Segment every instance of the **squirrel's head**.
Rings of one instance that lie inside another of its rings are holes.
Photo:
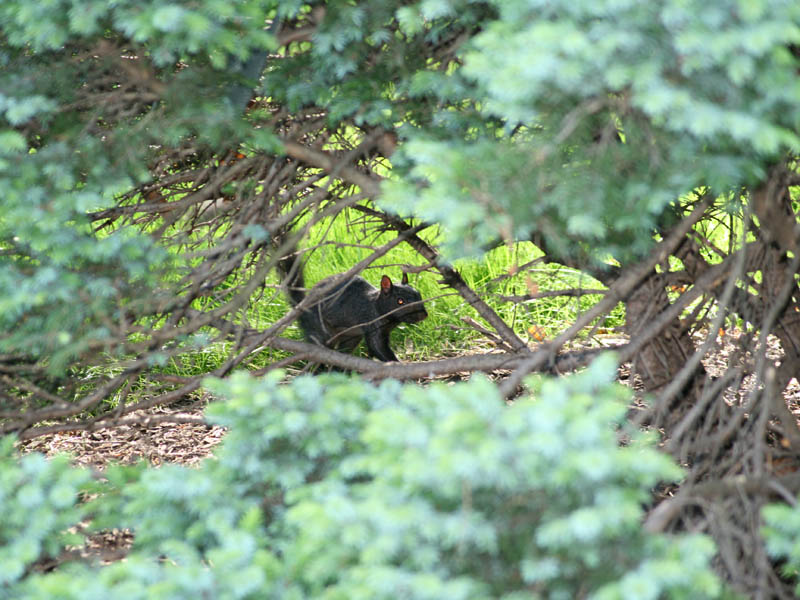
[[[418,291],[409,285],[407,273],[404,272],[400,284],[394,284],[388,276],[384,274],[381,279],[380,286],[380,293],[381,313],[386,315],[394,321],[415,323],[424,320],[428,315],[423,305],[421,296]]]

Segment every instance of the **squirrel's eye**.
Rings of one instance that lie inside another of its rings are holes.
[[[397,303],[401,305],[404,304],[404,300],[401,298],[397,300]]]

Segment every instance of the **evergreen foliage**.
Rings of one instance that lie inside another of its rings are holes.
[[[581,256],[575,241],[581,241],[590,259],[604,259],[610,254],[621,261],[643,253],[652,243],[651,232],[664,224],[664,212],[678,197],[698,187],[708,187],[719,196],[763,180],[767,166],[788,150],[800,150],[797,62],[790,45],[800,43],[800,7],[794,2],[762,0],[742,2],[671,1],[647,2],[604,0],[589,3],[500,0],[491,3],[498,15],[468,42],[461,70],[429,78],[429,89],[458,89],[463,100],[480,98],[479,113],[488,126],[496,118],[497,127],[473,128],[471,136],[433,132],[428,127],[408,128],[402,154],[410,166],[410,177],[399,179],[389,190],[387,205],[445,225],[450,233],[447,246],[451,255],[479,255],[499,233],[507,239],[524,238],[538,230],[561,256]],[[476,116],[444,110],[441,121],[471,123]],[[458,13],[467,2],[424,2]],[[420,189],[414,184],[420,180],[429,184]]]
[[[623,447],[619,443],[629,393],[611,381],[616,369],[610,356],[580,375],[563,380],[544,379],[533,383],[533,392],[507,407],[487,379],[427,388],[388,382],[377,387],[340,375],[298,378],[284,386],[279,373],[260,380],[241,374],[208,385],[227,399],[208,408],[212,420],[231,428],[216,455],[196,468],[168,465],[158,468],[112,466],[94,499],[71,512],[61,510],[77,503],[76,490],[87,481],[85,470],[63,471],[57,483],[51,479],[64,464],[26,456],[21,465],[50,465],[49,477],[14,483],[19,489],[3,503],[9,513],[29,508],[31,495],[51,497],[50,511],[62,511],[50,531],[78,521],[90,509],[95,527],[131,527],[136,537],[128,559],[103,567],[68,562],[51,572],[10,578],[3,591],[10,598],[350,598],[604,598],[718,598],[722,587],[707,565],[715,548],[708,538],[696,535],[648,535],[640,521],[653,485],[681,477],[681,470],[653,447],[652,440],[635,433]],[[19,544],[39,538],[35,531],[18,531]],[[3,479],[21,467],[3,463]],[[54,547],[37,546],[33,555],[54,553]]]
[[[0,352],[27,360],[43,360],[52,374],[63,373],[69,365],[103,351],[118,354],[131,350],[124,338],[129,322],[160,311],[174,301],[165,281],[173,267],[151,238],[129,228],[99,235],[86,214],[108,206],[113,200],[149,178],[148,165],[156,149],[190,136],[199,146],[215,145],[235,134],[256,138],[226,99],[224,83],[231,81],[230,64],[274,45],[272,37],[263,30],[263,18],[276,3],[207,1],[202,3],[111,3],[104,1],[39,3],[11,0],[0,6],[0,183],[3,193],[0,235],[3,252],[0,267]],[[141,52],[159,69],[153,77],[137,71],[132,61]],[[176,60],[190,60],[199,67],[187,73],[173,73]],[[121,43],[131,55],[119,57],[110,49]],[[147,93],[132,93],[141,84]],[[127,80],[117,80],[127,67]]]
[[[13,436],[5,436],[0,443],[0,504],[3,508],[0,531],[0,592],[11,589],[29,574],[27,570],[42,557],[57,557],[67,544],[81,543],[84,539],[75,533],[69,533],[68,529],[76,525],[88,515],[87,508],[80,496],[92,479],[88,470],[71,466],[68,456],[61,456],[48,459],[38,453],[20,457],[15,453]]]
[[[780,562],[780,571],[787,580],[795,582],[795,595],[800,596],[800,544],[800,511],[797,504],[774,503],[765,506],[762,510],[763,527],[762,531],[766,544],[767,550],[772,558]]]

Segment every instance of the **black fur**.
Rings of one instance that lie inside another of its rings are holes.
[[[350,353],[364,338],[369,355],[382,361],[399,361],[389,345],[390,333],[400,322],[416,323],[428,317],[419,292],[408,284],[407,276],[404,272],[402,283],[393,283],[388,276],[383,275],[380,288],[376,288],[359,276],[336,285],[315,305],[301,312],[298,320],[308,342]],[[292,304],[297,306],[305,297],[303,272],[296,253],[279,260],[279,268],[284,278]]]

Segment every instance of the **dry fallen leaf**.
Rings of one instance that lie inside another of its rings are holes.
[[[546,339],[546,334],[545,330],[537,325],[532,325],[528,328],[528,332],[534,340],[538,341],[542,341]]]

